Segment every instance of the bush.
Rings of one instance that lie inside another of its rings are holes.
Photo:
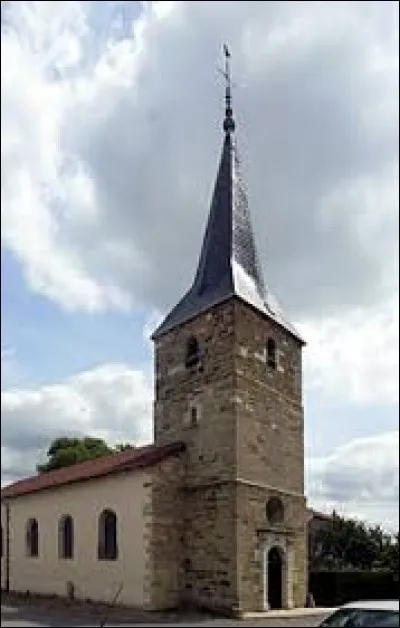
[[[392,599],[398,599],[398,581],[392,572],[381,571],[312,571],[309,577],[309,590],[312,594],[317,606],[335,607],[348,602],[360,600],[373,599],[377,600]]]

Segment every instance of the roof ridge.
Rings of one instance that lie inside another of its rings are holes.
[[[176,441],[163,445],[149,444],[145,446],[108,454],[77,463],[73,465],[23,478],[1,488],[1,499],[36,492],[46,489],[53,488],[110,474],[130,469],[137,469],[152,466],[166,457],[183,451],[185,446],[182,441]]]

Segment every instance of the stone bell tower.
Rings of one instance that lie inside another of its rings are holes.
[[[303,413],[301,371],[303,342],[295,328],[289,323],[264,283],[251,226],[246,193],[240,174],[234,135],[235,126],[231,104],[229,54],[225,48],[227,82],[222,152],[199,262],[193,285],[154,333],[155,351],[155,392],[154,435],[156,445],[182,439],[186,444],[187,452],[185,475],[182,491],[183,514],[181,600],[212,609],[225,610],[232,613],[303,606],[305,602],[307,573],[306,556],[306,509],[304,491]]]

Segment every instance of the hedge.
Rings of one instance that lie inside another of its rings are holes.
[[[398,599],[399,584],[397,576],[390,572],[378,571],[320,571],[318,572],[311,572],[309,576],[309,590],[312,594],[315,602],[317,606],[334,607],[352,601],[372,599],[378,600],[391,599]]]

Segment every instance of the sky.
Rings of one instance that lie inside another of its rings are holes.
[[[237,143],[248,191],[251,215],[266,282],[307,341],[304,356],[305,456],[308,504],[327,513],[333,509],[397,531],[399,492],[398,459],[399,350],[398,263],[399,108],[398,2],[364,2],[23,2],[1,2],[1,238],[2,484],[33,473],[52,439],[61,435],[94,435],[114,442],[148,443],[152,437],[153,357],[150,333],[191,284],[197,263],[221,147],[223,110],[222,43],[231,47]]]

